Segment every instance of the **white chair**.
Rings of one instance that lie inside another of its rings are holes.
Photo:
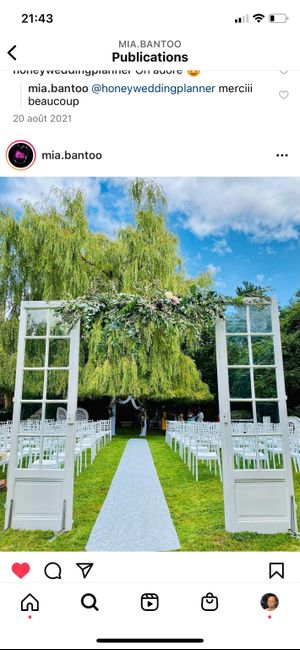
[[[66,409],[62,407],[58,407],[56,413],[56,420],[59,421],[66,420],[67,416],[67,411]]]
[[[89,417],[89,415],[86,409],[79,407],[76,410],[76,421],[80,422],[81,421],[88,421]],[[66,420],[67,416],[67,410],[63,407],[58,407],[56,413],[56,419],[57,421]]]
[[[209,469],[212,470],[212,465],[213,465],[215,477],[218,471],[222,482],[222,471],[219,444],[212,440],[208,441],[207,439],[201,440],[201,436],[197,433],[195,436],[193,445],[191,449],[191,458],[192,472],[195,476],[197,482],[198,481],[199,473],[198,465],[200,460],[208,465]]]
[[[295,426],[294,422],[290,422],[289,427],[290,447],[291,459],[293,463],[295,471],[298,473],[300,470],[300,427]]]
[[[78,407],[76,411],[76,421],[80,422],[81,421],[88,421],[89,419],[89,414],[87,410],[83,408],[79,407]]]

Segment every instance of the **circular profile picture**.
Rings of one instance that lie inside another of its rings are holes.
[[[32,144],[27,141],[23,140],[18,140],[11,143],[7,148],[6,153],[6,157],[7,161],[11,167],[18,170],[22,170],[29,169],[34,163],[36,159],[36,151]]]
[[[278,597],[275,594],[271,593],[267,593],[262,596],[260,603],[262,608],[267,611],[273,611],[278,607],[279,603]]]

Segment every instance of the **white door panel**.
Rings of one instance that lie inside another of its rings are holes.
[[[252,304],[228,307],[225,318],[216,320],[216,333],[218,384],[222,445],[224,501],[226,529],[231,532],[248,531],[263,533],[277,533],[296,529],[293,484],[281,345],[278,308],[274,298],[271,303],[263,308]]]
[[[14,406],[9,465],[5,528],[30,529],[70,530],[72,526],[75,433],[75,416],[77,405],[79,350],[79,322],[71,329],[60,323],[56,310],[62,303],[58,302],[23,302],[21,307]],[[56,422],[56,410],[60,405],[67,410],[67,419],[62,422]]]

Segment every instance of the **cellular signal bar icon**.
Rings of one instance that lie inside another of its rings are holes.
[[[248,23],[249,21],[249,14],[248,14],[246,15],[245,15],[241,17],[239,17],[235,19],[235,23]]]

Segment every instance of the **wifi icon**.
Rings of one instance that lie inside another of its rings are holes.
[[[265,17],[266,16],[261,13],[257,13],[253,15],[253,19],[254,18],[256,22],[260,23]]]

